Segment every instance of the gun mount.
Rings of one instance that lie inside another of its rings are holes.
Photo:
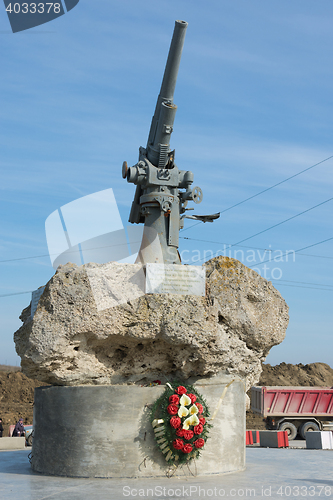
[[[188,24],[184,21],[176,21],[161,87],[151,125],[146,148],[139,147],[139,160],[137,164],[128,168],[127,161],[123,163],[122,176],[137,186],[129,217],[129,222],[138,224],[144,222],[144,233],[137,261],[144,263],[157,263],[180,264],[180,257],[178,252],[179,240],[179,230],[183,228],[185,215],[187,201],[201,203],[203,195],[199,187],[192,187],[194,177],[192,172],[179,170],[174,162],[176,152],[170,148],[170,140],[177,108],[173,101],[174,93],[186,31]]]

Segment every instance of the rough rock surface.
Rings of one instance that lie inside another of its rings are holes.
[[[222,371],[236,374],[247,379],[247,388],[257,383],[261,372],[261,364],[272,347],[283,341],[288,323],[288,307],[278,291],[267,281],[238,261],[225,257],[218,257],[206,262],[206,297],[156,294],[141,296],[109,309],[98,310],[87,274],[89,268],[103,270],[104,265],[92,264],[79,267],[70,263],[59,268],[47,285],[40,299],[33,320],[30,315],[30,306],[23,311],[20,317],[24,324],[14,335],[17,352],[22,359],[22,370],[27,376],[52,384],[60,385],[146,383],[156,378],[165,381],[165,377],[175,376],[183,380],[195,376],[210,376]],[[122,277],[127,269],[132,277],[134,265],[114,263],[116,274],[122,265]],[[117,290],[113,290],[113,296],[117,296]]]

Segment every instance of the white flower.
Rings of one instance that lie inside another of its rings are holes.
[[[180,406],[179,410],[178,411],[178,415],[180,418],[185,417],[188,415],[189,411],[185,406]]]
[[[183,394],[180,399],[180,405],[185,406],[187,406],[191,404],[191,399],[185,394]]]
[[[191,424],[189,425],[195,426],[199,424],[200,423],[199,419],[196,414],[193,414],[190,418],[191,420]]]
[[[183,424],[183,428],[184,430],[188,430],[190,425],[191,425],[190,423],[191,417],[190,417],[186,419]]]
[[[193,414],[185,420],[183,424],[183,428],[184,430],[188,430],[190,425],[194,426],[198,425],[200,423],[198,417],[194,414]]]
[[[190,407],[189,411],[191,415],[197,414],[199,411],[196,405],[194,404]]]

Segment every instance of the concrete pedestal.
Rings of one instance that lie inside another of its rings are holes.
[[[164,476],[169,468],[162,454],[155,445],[154,435],[149,419],[149,409],[146,405],[151,405],[164,391],[163,387],[120,386],[83,386],[69,387],[57,386],[39,387],[35,389],[34,424],[34,433],[31,464],[34,471],[51,475],[78,477],[153,477]],[[243,380],[228,375],[220,375],[212,378],[198,380],[194,385],[207,401],[212,416],[219,402],[225,387],[231,382],[214,419],[209,438],[195,467],[193,463],[189,466],[193,473],[199,475],[220,474],[240,471],[245,468],[245,401]],[[176,475],[189,474],[187,467],[176,470]]]

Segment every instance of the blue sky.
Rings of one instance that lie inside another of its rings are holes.
[[[83,196],[112,187],[125,225],[135,189],[121,178],[121,166],[124,159],[132,166],[137,160],[139,146],[145,146],[151,120],[160,86],[175,20],[182,19],[189,22],[174,100],[178,106],[171,146],[176,149],[176,163],[180,169],[194,171],[194,184],[202,188],[205,197],[194,213],[203,214],[221,211],[333,155],[332,89],[333,85],[333,6],[331,0],[267,2],[263,0],[171,1],[165,3],[147,0],[81,0],[73,10],[52,22],[24,32],[12,34],[5,10],[0,8],[1,209],[0,261],[0,296],[33,290],[46,283],[53,274],[47,248],[44,227],[46,218],[61,206]],[[266,276],[282,294],[290,308],[290,323],[285,341],[272,350],[266,361],[274,365],[283,361],[293,363],[326,362],[332,366],[333,244],[333,240],[297,253],[294,260],[267,263]],[[222,244],[233,244],[333,197],[333,158],[303,174],[221,215],[220,220],[211,225],[188,222],[180,240],[180,251],[189,250],[185,257],[202,258],[224,248]],[[232,247],[230,256],[242,258],[245,264],[254,265],[253,258],[265,260],[264,250],[296,250],[333,237],[332,201],[243,243],[246,247]],[[1,297],[0,363],[19,364],[12,338],[21,323],[18,317],[30,300],[29,294]]]

